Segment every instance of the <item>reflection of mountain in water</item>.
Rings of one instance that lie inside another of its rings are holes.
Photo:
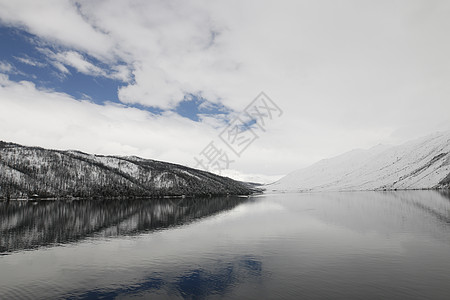
[[[386,236],[403,235],[405,230],[412,231],[428,236],[432,236],[440,240],[447,239],[447,231],[434,230],[437,225],[447,227],[450,223],[450,194],[445,191],[423,190],[421,191],[351,192],[298,194],[301,198],[314,203],[318,209],[311,213],[323,222],[351,230],[352,232],[367,233],[376,233]]]
[[[407,203],[416,208],[432,216],[445,224],[450,224],[450,192],[445,190],[440,191],[419,191],[413,194],[407,194],[403,192],[395,193],[393,194],[398,198],[403,202]]]
[[[246,200],[236,197],[216,197],[205,199],[149,200],[110,200],[100,201],[84,200],[68,202],[64,201],[43,201],[36,203],[18,201],[6,202],[0,202],[0,253],[26,249],[31,249],[41,246],[73,242],[89,236],[102,236],[106,237],[135,234],[141,232],[164,228],[185,223],[198,218],[206,217],[233,208]]]

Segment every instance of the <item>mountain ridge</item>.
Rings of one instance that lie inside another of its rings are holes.
[[[23,146],[19,144],[0,141],[0,197],[7,198],[17,198],[35,195],[42,197],[68,198],[75,197],[150,197],[179,196],[198,196],[240,194],[249,195],[257,190],[246,184],[232,179],[177,164],[131,156],[113,156],[89,154],[76,150],[55,150],[38,147]]]
[[[278,181],[266,186],[267,191],[295,191],[299,192],[312,191],[390,190],[405,189],[429,189],[448,188],[450,184],[450,131],[433,134],[395,146],[376,146],[366,150],[353,150],[332,158],[322,160],[308,167],[292,172]]]

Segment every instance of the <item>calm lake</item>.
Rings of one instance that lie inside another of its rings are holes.
[[[318,193],[312,194],[269,194],[248,198],[235,197],[202,199],[78,201],[0,202],[0,299],[229,299],[450,299],[450,194],[432,191],[389,192]]]

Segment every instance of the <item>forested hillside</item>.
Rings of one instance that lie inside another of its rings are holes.
[[[35,196],[46,197],[155,197],[183,195],[188,196],[205,195],[248,194],[254,192],[251,188],[243,183],[207,172],[169,163],[135,157],[125,157],[92,155],[76,151],[65,151],[51,150],[35,147],[28,147],[6,142],[0,142],[0,198],[14,198]]]

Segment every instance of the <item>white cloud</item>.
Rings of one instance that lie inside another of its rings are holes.
[[[47,65],[43,63],[31,58],[30,57],[25,55],[26,56],[15,57],[17,56],[13,57],[20,62],[24,64],[30,65],[36,67],[44,67]]]
[[[5,73],[9,73],[13,71],[14,69],[12,65],[7,62],[0,61],[0,72]]]
[[[39,48],[38,46],[37,50],[44,54],[49,62],[51,64],[60,72],[61,72],[63,76],[70,73],[66,66],[74,68],[76,72],[95,77],[103,77],[115,79],[125,82],[129,82],[131,79],[131,74],[129,69],[124,64],[115,64],[111,66],[111,70],[103,69],[90,62],[80,53],[72,50],[68,51],[54,52],[47,48]],[[21,58],[15,58],[23,62],[30,64],[34,63],[36,65],[37,62]]]
[[[112,66],[112,72],[111,72],[106,76],[108,77],[119,80],[123,82],[130,82],[132,79],[131,70],[125,65],[116,65]]]
[[[58,61],[53,61],[51,62],[54,67],[60,71],[63,75],[64,76],[65,74],[69,74],[70,73],[68,69],[64,66],[64,64]]]
[[[0,78],[0,119],[1,139],[29,145],[39,145],[45,147],[64,149],[77,149],[93,153],[105,154],[134,155],[192,165],[193,157],[192,153],[200,151],[199,146],[206,143],[214,134],[214,130],[206,126],[201,126],[197,123],[179,116],[173,113],[167,113],[158,117],[148,112],[112,103],[98,105],[86,100],[77,100],[65,94],[47,90],[37,89],[32,83],[24,81],[17,83],[10,80],[4,74]]]
[[[41,1],[19,0],[13,1],[0,1],[0,18],[4,23],[22,27],[31,33],[48,40],[48,41],[84,51],[94,56],[106,59],[113,59],[114,54],[111,50],[113,43],[108,35],[95,29],[92,25],[88,23],[84,17],[78,13],[76,2],[67,0],[45,0]]]
[[[450,7],[447,1],[375,1],[369,2],[349,1],[118,1],[0,1],[0,17],[3,22],[21,27],[66,50],[48,55],[60,72],[69,72],[65,66],[73,66],[77,71],[96,76],[113,76],[128,83],[117,92],[122,102],[172,108],[188,93],[199,93],[210,101],[220,103],[237,111],[241,110],[263,89],[285,112],[281,118],[270,123],[269,130],[246,151],[233,168],[246,173],[281,174],[319,159],[355,148],[372,146],[381,142],[394,143],[436,130],[450,128],[449,112],[450,44],[447,37],[450,21],[446,13]],[[156,117],[149,123],[154,130],[148,132],[133,125],[146,123],[133,122],[133,116],[140,120],[145,113],[108,104],[100,109],[95,105],[82,102],[79,106],[86,110],[115,112],[117,118],[128,117],[116,130],[106,130],[113,121],[109,119],[104,122],[84,119],[81,113],[72,119],[72,127],[62,126],[60,136],[35,132],[34,139],[76,147],[82,131],[91,150],[103,149],[107,153],[122,151],[185,163],[219,133],[220,122],[203,115],[201,123],[194,123],[172,115]],[[110,66],[110,72],[90,63],[88,57],[93,57]],[[150,145],[139,140],[138,132],[149,136],[157,142]],[[106,131],[85,129],[82,122],[91,122]],[[185,137],[189,147],[175,142],[179,136]],[[18,98],[23,86],[15,86]],[[147,146],[159,149],[152,151],[142,150]],[[127,137],[126,130],[134,132],[133,137]],[[180,122],[192,130],[187,132]]]
[[[13,75],[20,75],[24,76],[33,77],[31,74],[31,76],[20,71],[12,64],[6,61],[0,61],[0,73],[8,74]]]
[[[82,55],[77,52],[73,51],[66,51],[55,54],[54,58],[58,61],[66,65],[68,65],[74,68],[79,72],[85,74],[95,76],[106,76],[106,73],[100,68],[87,61]]]

